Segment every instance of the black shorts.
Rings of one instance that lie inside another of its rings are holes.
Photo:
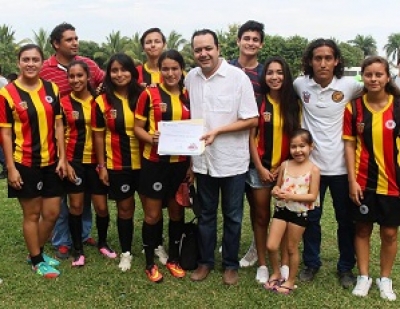
[[[96,164],[85,164],[73,162],[68,163],[74,168],[77,179],[76,183],[71,182],[68,178],[64,178],[64,185],[66,193],[82,193],[102,195],[106,195],[108,192],[108,187],[102,183],[96,170]]]
[[[8,184],[8,198],[28,198],[45,197],[43,198],[61,197],[64,193],[63,182],[60,178],[55,172],[57,164],[53,164],[49,166],[41,167],[28,167],[18,163],[15,163],[16,168],[19,172],[23,182],[22,188],[19,190],[15,189]]]
[[[352,206],[352,210],[353,220],[356,222],[368,222],[373,223],[375,222],[383,226],[400,226],[400,198],[396,196],[391,196],[378,194],[374,192],[368,191],[363,191],[364,198],[361,202],[363,206],[359,206],[353,203]]]
[[[289,223],[289,222],[299,226],[306,227],[308,223],[308,217],[307,212],[300,213],[291,211],[286,208],[279,207],[275,207],[273,218],[277,219],[282,220]]]
[[[180,185],[186,177],[186,174],[190,164],[189,160],[182,162],[176,162],[172,163],[166,162],[154,162],[144,159],[142,161],[142,171],[140,180],[139,193],[144,195],[147,197],[155,199],[169,199],[175,195]]]
[[[108,195],[109,199],[117,201],[121,201],[133,196],[138,189],[141,171],[142,170],[108,170],[108,174],[109,180],[110,185],[108,191]]]

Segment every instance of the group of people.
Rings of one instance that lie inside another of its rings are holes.
[[[279,56],[269,57],[263,65],[257,61],[264,38],[264,24],[249,20],[238,29],[239,58],[228,62],[220,56],[220,47],[216,33],[206,28],[193,33],[191,43],[197,66],[186,74],[183,56],[177,50],[165,50],[166,40],[160,29],[152,28],[143,33],[140,41],[148,59],[144,65],[136,67],[132,59],[122,52],[110,57],[105,73],[90,59],[78,56],[78,40],[74,26],[64,23],[53,29],[50,39],[56,54],[45,61],[39,47],[33,44],[24,45],[17,54],[20,73],[17,79],[0,90],[0,129],[8,173],[8,196],[18,198],[23,211],[23,233],[29,253],[28,261],[36,273],[47,278],[57,278],[59,261],[43,252],[45,243],[53,232],[53,244],[58,233],[67,233],[71,240],[56,244],[58,254],[69,253],[69,245],[73,250],[72,267],[85,265],[84,243],[90,239],[91,203],[95,210],[99,252],[110,259],[118,258],[116,253],[107,243],[107,232],[110,219],[107,204],[108,198],[116,201],[118,235],[121,250],[119,268],[125,272],[131,267],[135,204],[134,193],[138,192],[144,212],[142,231],[146,276],[152,282],[162,282],[163,276],[155,261],[156,253],[173,277],[181,278],[186,275],[179,262],[179,243],[183,230],[184,212],[174,196],[182,182],[195,182],[201,210],[199,221],[199,267],[190,274],[191,281],[204,281],[215,265],[215,249],[217,245],[217,211],[221,203],[223,218],[222,253],[223,283],[230,285],[238,284],[238,268],[252,266],[258,261],[256,280],[268,290],[287,295],[294,291],[297,274],[301,281],[312,281],[321,266],[321,218],[326,190],[330,191],[338,225],[337,234],[339,253],[337,272],[341,285],[357,296],[366,296],[372,283],[369,271],[370,238],[375,221],[381,226],[380,276],[376,281],[383,299],[396,300],[390,276],[397,250],[397,228],[400,224],[398,139],[400,123],[400,91],[391,78],[387,60],[378,56],[367,58],[362,65],[363,84],[343,75],[343,60],[337,44],[329,39],[318,39],[311,42],[305,51],[302,61],[303,76],[293,79],[286,60]],[[191,119],[204,119],[204,153],[198,156],[158,155],[157,148],[160,135],[158,122]],[[238,260],[245,194],[249,203],[254,240],[243,259]],[[168,208],[168,255],[163,248],[163,206]],[[303,268],[298,275],[300,261],[299,244],[303,240]],[[352,272],[357,260],[359,274],[356,278]],[[60,216],[60,204],[66,211]],[[274,210],[271,223],[271,203]]]

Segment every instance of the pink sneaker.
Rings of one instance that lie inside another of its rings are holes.
[[[72,264],[73,267],[81,267],[85,265],[85,256],[81,254],[81,255],[76,256],[73,261]]]
[[[111,259],[115,259],[117,256],[116,252],[111,249],[107,244],[105,244],[100,247],[99,248],[99,252],[104,256]]]

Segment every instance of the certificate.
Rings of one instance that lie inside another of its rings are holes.
[[[158,129],[160,133],[158,145],[158,155],[199,155],[203,153],[205,146],[204,141],[200,139],[204,132],[204,124],[202,119],[191,119],[193,120],[169,121],[160,121],[158,124]]]

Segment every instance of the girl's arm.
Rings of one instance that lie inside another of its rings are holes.
[[[62,178],[66,176],[67,176],[66,155],[65,147],[64,134],[65,134],[64,130],[64,126],[62,118],[60,118],[55,120],[55,134],[56,140],[59,159],[59,161],[56,170],[57,174]]]
[[[252,162],[253,162],[256,169],[262,182],[266,182],[267,181],[271,182],[274,181],[274,177],[272,173],[267,169],[263,166],[260,158],[258,154],[256,140],[256,133],[257,129],[255,128],[251,128],[250,132],[249,143],[250,153]]]
[[[314,165],[311,170],[310,177],[310,182],[309,193],[305,194],[296,194],[292,193],[284,192],[278,196],[281,198],[287,201],[291,200],[292,201],[298,202],[309,203],[314,202],[317,198],[319,193],[320,177],[320,171],[318,167]]]
[[[12,127],[1,127],[0,130],[2,138],[3,144],[3,149],[8,176],[8,181],[11,186],[16,189],[21,189],[23,184],[23,180],[20,175],[19,171],[16,169],[14,160],[13,156],[12,141]]]
[[[109,186],[108,173],[106,168],[105,155],[105,131],[93,131],[94,148],[97,161],[98,164],[97,167],[99,178],[105,185]]]
[[[141,141],[148,144],[153,145],[157,143],[158,143],[159,134],[158,130],[152,135],[148,133],[145,129],[146,121],[138,118],[135,118],[134,125],[134,133],[137,138]]]
[[[345,160],[348,174],[349,188],[350,197],[355,204],[360,205],[363,198],[363,193],[360,186],[356,181],[355,162],[356,145],[356,141],[348,140],[344,140]]]
[[[282,191],[281,192],[281,187],[283,183],[284,166],[282,165],[286,164],[286,161],[282,163],[279,169],[279,172],[276,185],[273,188],[271,192],[272,196],[273,196],[278,199],[280,199],[280,195]]]

